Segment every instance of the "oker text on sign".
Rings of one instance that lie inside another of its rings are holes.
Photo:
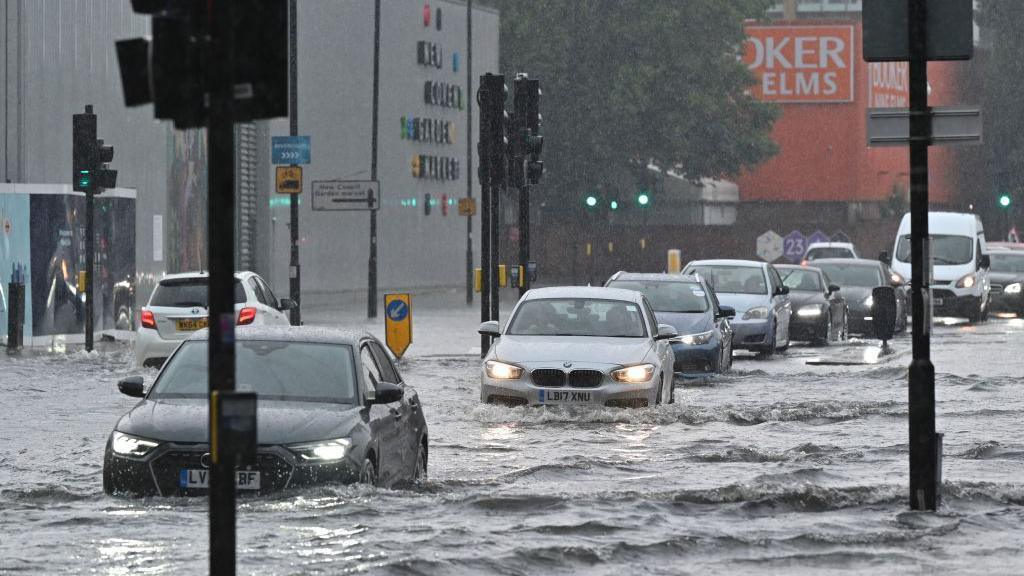
[[[851,102],[854,98],[854,27],[845,25],[825,26],[746,26],[747,40],[744,47],[743,61],[759,80],[751,89],[753,95],[760,100],[795,103],[822,103]]]

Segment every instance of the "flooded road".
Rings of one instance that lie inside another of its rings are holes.
[[[985,325],[937,327],[932,343],[937,377],[938,429],[945,434],[943,507],[937,515],[907,511],[906,371],[910,339],[897,339],[893,359],[870,366],[807,365],[824,350],[799,347],[769,361],[738,357],[732,374],[711,381],[678,383],[675,405],[639,410],[611,409],[571,410],[483,406],[479,403],[478,358],[459,353],[412,357],[401,364],[406,381],[419,390],[431,430],[430,483],[418,491],[372,489],[364,486],[320,488],[259,499],[242,498],[238,517],[240,574],[335,574],[365,571],[388,574],[535,574],[539,573],[640,574],[758,573],[763,574],[897,573],[1024,574],[1024,359],[1018,354],[1024,335],[1022,320],[994,320]],[[197,574],[207,572],[206,499],[119,499],[102,494],[101,470],[103,446],[115,420],[135,402],[116,391],[116,380],[131,372],[128,348],[98,354],[66,353],[0,359],[0,573],[61,574]],[[854,356],[874,345],[854,341],[841,347]]]

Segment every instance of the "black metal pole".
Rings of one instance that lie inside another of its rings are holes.
[[[490,303],[490,320],[500,320],[500,290],[498,270],[500,259],[499,237],[500,227],[500,197],[505,188],[502,177],[498,178],[498,184],[492,185],[490,197],[490,224],[489,228],[490,236],[489,248],[491,249],[489,272],[490,277],[489,284],[491,290]],[[495,160],[498,167],[498,171],[503,173],[505,169],[504,160],[500,151]]]
[[[910,55],[909,67],[911,218],[913,357],[909,372],[909,432],[910,508],[917,510],[936,510],[938,502],[939,444],[935,431],[935,384],[934,367],[930,359],[930,315],[926,311],[926,296],[929,286],[928,167],[928,154],[931,128],[930,111],[927,100],[927,23],[926,0],[910,0],[908,4]]]
[[[301,315],[301,273],[298,242],[299,238],[299,196],[293,193],[289,198],[290,222],[290,253],[289,276],[289,295],[295,304],[290,313],[290,324],[297,326],[302,324]],[[298,103],[297,26],[297,0],[289,0],[288,10],[289,26],[289,132],[291,136],[298,136]]]
[[[85,242],[86,246],[85,279],[85,312],[84,325],[85,347],[86,351],[92,351],[94,347],[94,284],[93,279],[95,268],[95,239],[94,216],[95,193],[94,188],[96,184],[95,180],[97,176],[93,175],[93,180],[89,188],[86,192],[86,219]]]
[[[380,60],[380,13],[381,5],[380,0],[375,0],[374,13],[374,48],[373,83],[371,162],[371,180],[377,181],[378,151]],[[377,317],[377,210],[370,210],[370,239],[368,269],[368,289],[367,316],[372,319]],[[380,202],[378,197],[378,206]]]
[[[235,224],[233,83],[231,77],[233,69],[233,53],[232,2],[211,3],[211,54],[207,87],[210,94],[207,126],[208,150],[207,232],[209,280],[209,343],[208,347],[210,406],[209,414],[211,446],[214,435],[224,436],[213,427],[217,426],[212,396],[215,391],[230,391],[234,389],[235,370],[234,255]],[[235,572],[235,483],[233,459],[220,455],[211,465],[209,502],[210,512],[210,574],[233,576]]]
[[[472,136],[473,122],[473,97],[466,98],[467,106],[467,126],[465,131],[467,143],[467,157],[465,174],[467,179],[467,199],[473,199],[473,140]],[[467,219],[466,268],[466,305],[471,305],[473,301],[473,260],[472,237],[473,222],[472,216],[468,214]],[[472,56],[472,20],[473,0],[467,0],[467,38],[466,57],[467,83],[466,94],[473,95]]]
[[[519,205],[519,262],[521,266],[521,273],[523,276],[519,290],[520,299],[530,287],[529,276],[527,272],[528,262],[530,258],[530,203],[531,185],[528,182],[519,189],[520,198]]]
[[[491,293],[490,286],[491,277],[489,272],[492,265],[490,244],[491,240],[490,228],[491,224],[490,198],[493,191],[494,154],[492,149],[490,132],[493,128],[493,105],[490,101],[491,96],[483,91],[484,83],[481,78],[481,90],[478,94],[479,98],[481,121],[480,119],[479,141],[482,147],[480,160],[481,164],[480,174],[481,198],[480,208],[481,234],[481,250],[480,254],[481,270],[481,322],[491,321],[490,306]],[[481,335],[481,356],[486,355],[491,341],[487,335]]]

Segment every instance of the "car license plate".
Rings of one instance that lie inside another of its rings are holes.
[[[179,485],[181,488],[196,489],[194,488],[203,489],[209,488],[210,470],[206,469],[181,469],[179,477]],[[246,490],[260,490],[260,472],[255,470],[236,470],[236,488]]]
[[[548,390],[542,389],[538,391],[539,402],[542,404],[583,403],[587,403],[592,401],[592,392],[565,390]]]
[[[204,316],[203,318],[185,319],[180,319],[176,321],[176,327],[178,331],[196,331],[208,327],[208,319]]]

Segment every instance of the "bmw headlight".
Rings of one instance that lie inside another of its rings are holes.
[[[872,307],[874,302],[872,297],[874,296],[870,295],[863,301],[863,305],[868,308]]]
[[[804,317],[816,317],[822,315],[823,313],[822,307],[819,305],[807,305],[799,308],[797,312],[797,316]]]
[[[499,380],[517,380],[523,375],[523,368],[510,364],[494,360],[490,360],[485,363],[485,371],[488,377]]]
[[[711,339],[713,335],[713,330],[702,333],[682,335],[671,340],[673,342],[681,343],[687,345],[702,345],[708,343]]]
[[[115,431],[112,437],[112,448],[114,452],[120,455],[139,457],[143,456],[159,445],[159,442],[130,435]]]
[[[1014,283],[1006,286],[1004,292],[1008,294],[1017,294],[1021,293],[1022,287],[1022,283]]]
[[[631,383],[637,384],[648,382],[654,377],[655,366],[651,364],[638,365],[623,368],[611,372],[611,376],[616,382]]]
[[[767,319],[768,315],[768,311],[767,307],[763,306],[758,307],[750,308],[743,314],[742,319],[744,320],[748,320]]]
[[[337,439],[297,444],[288,446],[288,449],[295,453],[302,462],[331,462],[340,460],[344,458],[352,444],[350,439],[346,438],[341,438]]]

